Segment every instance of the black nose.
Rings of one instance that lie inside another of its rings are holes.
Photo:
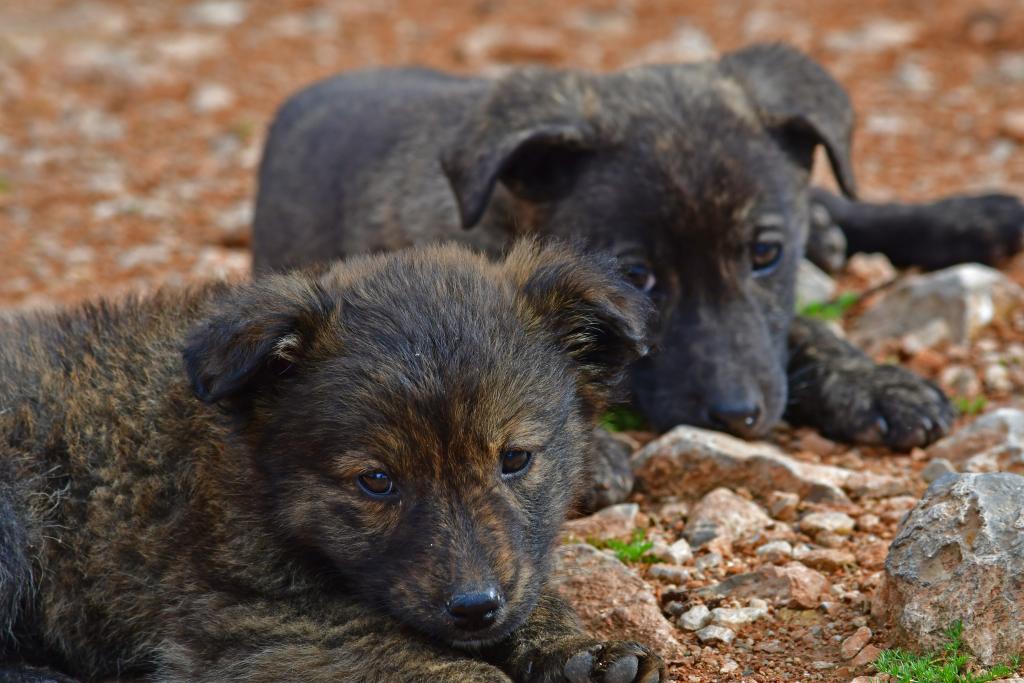
[[[479,630],[491,625],[495,620],[501,604],[501,597],[493,587],[483,591],[456,594],[447,602],[447,608],[457,627],[466,630]]]
[[[759,419],[761,415],[761,408],[754,403],[736,402],[738,403],[719,403],[712,406],[708,412],[713,422],[725,431],[747,438],[759,435]]]

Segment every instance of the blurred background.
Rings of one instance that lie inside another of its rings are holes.
[[[535,62],[607,70],[641,62],[703,59],[754,41],[784,40],[817,57],[851,92],[859,117],[854,158],[865,198],[925,199],[948,191],[999,188],[1024,194],[1024,3],[1017,0],[909,0],[889,3],[882,0],[679,0],[293,0],[119,1],[1,0],[0,19],[0,308],[67,302],[170,282],[248,271],[247,242],[256,167],[266,126],[277,106],[296,89],[339,70],[386,64],[418,63],[465,72],[492,71],[509,64]]]

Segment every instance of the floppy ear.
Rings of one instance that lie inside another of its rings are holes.
[[[441,164],[457,201],[462,227],[468,229],[474,226],[483,216],[497,183],[501,181],[516,195],[528,200],[539,201],[561,197],[570,192],[578,164],[584,159],[588,145],[588,133],[582,124],[569,121],[552,121],[536,123],[523,128],[510,128],[509,122],[490,118],[485,111],[480,113],[481,120],[464,128],[455,144],[442,154]]]
[[[235,398],[263,383],[271,381],[285,373],[296,364],[301,364],[317,332],[328,324],[334,310],[333,302],[318,284],[310,278],[297,275],[279,275],[269,277],[237,290],[208,318],[199,324],[187,337],[183,355],[186,372],[195,393],[203,402],[212,403]]]
[[[522,240],[515,245],[506,258],[505,268],[522,294],[530,320],[550,331],[562,351],[575,362],[579,379],[578,385],[585,404],[595,414],[607,403],[629,364],[648,352],[647,340],[653,309],[647,297],[620,277],[616,261],[609,257],[583,253],[575,247],[555,242],[542,243],[532,240]]]
[[[814,147],[819,143],[824,145],[834,174],[843,192],[849,197],[856,197],[856,188],[851,159],[851,144],[854,114],[847,92],[816,62],[796,49],[783,44],[764,44],[754,46],[725,55],[720,61],[720,68],[742,86],[765,126],[780,136],[785,146],[810,170]]]

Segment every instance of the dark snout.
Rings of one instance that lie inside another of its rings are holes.
[[[683,424],[719,430],[750,439],[762,437],[781,419],[786,403],[786,379],[784,367],[784,332],[775,333],[757,314],[738,306],[725,307],[717,315],[715,311],[676,315],[662,335],[656,352],[636,365],[633,374],[634,399],[653,427],[661,432]]]
[[[446,607],[454,626],[459,629],[467,631],[478,631],[486,628],[494,624],[503,605],[504,599],[498,588],[494,586],[489,586],[483,589],[456,593],[448,601]]]

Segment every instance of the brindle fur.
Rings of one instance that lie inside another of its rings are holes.
[[[522,243],[498,264],[460,247],[435,247],[359,259],[321,270],[269,277],[256,284],[219,284],[115,304],[86,305],[71,312],[29,315],[0,322],[0,680],[65,680],[30,668],[39,665],[90,681],[121,674],[182,683],[243,681],[458,682],[562,681],[567,668],[579,681],[654,683],[665,675],[659,659],[640,644],[598,642],[582,631],[569,607],[543,590],[557,531],[578,489],[593,418],[606,404],[626,364],[644,351],[648,303],[616,274],[612,260],[580,255],[568,247]],[[448,618],[444,603],[453,591],[484,584],[497,585],[505,600],[493,625],[466,632]],[[355,485],[358,473],[379,468],[390,471],[400,491],[397,501],[372,500]],[[501,478],[498,451],[512,447],[534,451],[532,466],[518,479]]]
[[[636,402],[657,429],[684,423],[721,428],[749,437],[762,436],[781,418],[789,402],[786,366],[802,367],[814,355],[810,337],[829,347],[837,340],[822,327],[793,317],[795,277],[808,231],[808,178],[815,147],[824,146],[841,186],[852,195],[855,186],[849,154],[853,115],[846,93],[818,64],[791,48],[769,44],[732,53],[715,62],[642,67],[608,74],[541,68],[518,69],[496,80],[457,77],[422,69],[377,70],[342,75],[301,91],[282,108],[272,126],[261,166],[253,242],[256,271],[263,272],[349,255],[455,238],[498,254],[520,233],[582,238],[589,248],[611,251],[627,266],[640,263],[653,269],[658,284],[650,295],[660,312],[657,352],[636,365],[631,381]],[[791,414],[838,438],[907,448],[926,444],[945,432],[953,416],[949,402],[936,387],[904,369],[875,366],[853,347],[843,346],[843,361],[828,354],[814,373],[801,373],[797,409]],[[750,243],[763,231],[775,232],[786,248],[781,263],[771,274],[756,278],[749,263]]]

